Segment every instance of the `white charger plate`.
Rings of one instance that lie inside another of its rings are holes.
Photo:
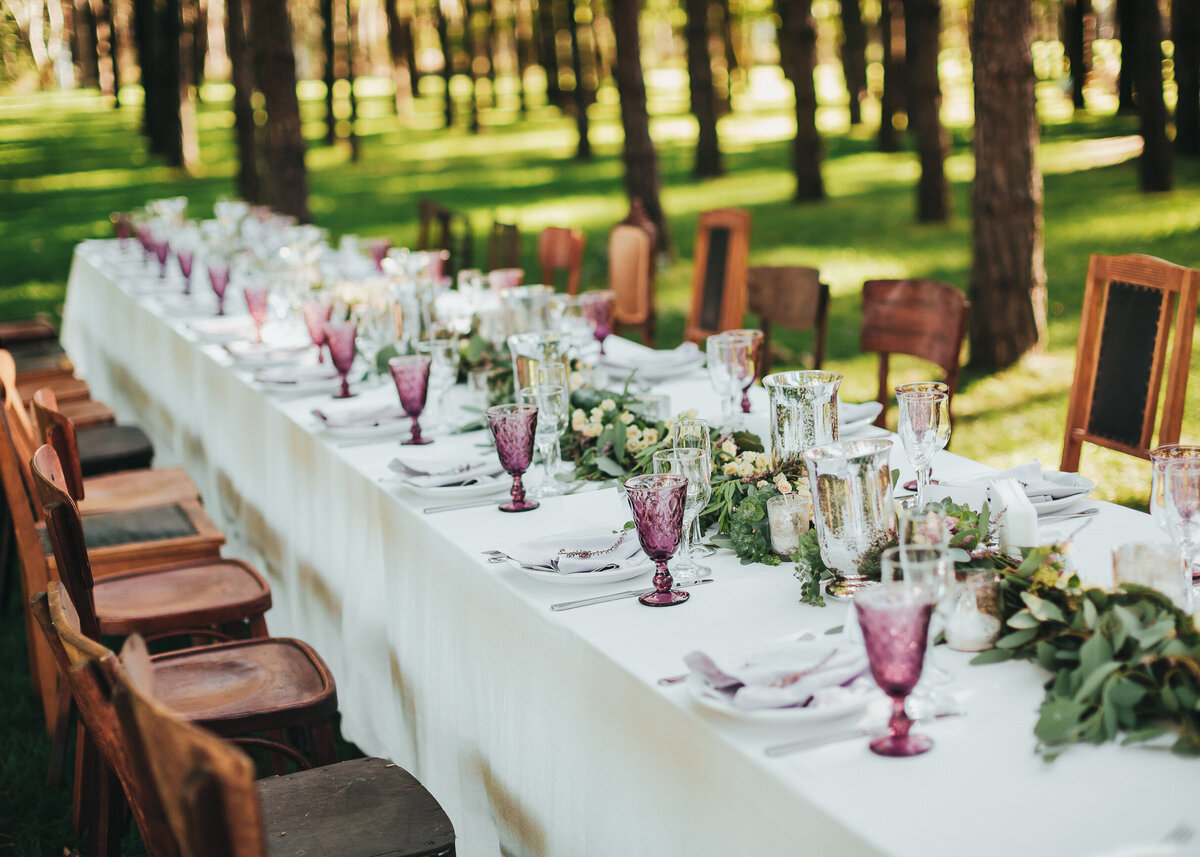
[[[790,725],[820,722],[849,716],[862,711],[881,691],[867,679],[859,679],[853,693],[842,702],[818,707],[802,708],[798,707],[745,710],[735,707],[728,695],[711,687],[700,674],[693,672],[688,675],[685,684],[695,702],[703,708],[735,719],[762,724]],[[777,652],[798,669],[817,663],[834,648],[843,648],[848,644],[819,639],[808,641],[790,641],[778,642],[743,650],[721,657],[718,662],[739,658],[761,657]]]

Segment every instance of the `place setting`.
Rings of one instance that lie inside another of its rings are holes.
[[[576,587],[624,581],[652,571],[655,566],[643,552],[637,534],[632,529],[590,528],[563,532],[518,542],[500,549],[484,551],[490,562],[515,569],[531,579],[552,586]]]

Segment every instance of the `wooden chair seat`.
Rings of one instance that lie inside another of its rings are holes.
[[[133,470],[96,476],[83,480],[86,497],[78,502],[81,515],[86,516],[134,508],[150,508],[199,500],[199,491],[183,468],[162,468],[150,470]]]
[[[15,382],[21,386],[55,383],[74,377],[74,367],[67,355],[59,349],[59,353],[44,354],[19,358],[14,355]]]
[[[83,477],[128,470],[144,469],[150,467],[154,454],[153,444],[139,427],[126,425],[106,425],[78,431],[77,438],[80,466]]]
[[[268,856],[289,857],[300,855],[348,857],[432,857],[454,853],[454,831],[449,819],[432,795],[411,774],[395,764],[379,758],[363,758],[298,773],[256,781],[256,789],[261,805]]]
[[[35,342],[50,340],[57,344],[58,332],[54,325],[46,318],[31,318],[0,322],[0,347],[8,349]]]
[[[80,431],[100,426],[112,425],[116,419],[115,415],[109,407],[101,402],[89,399],[62,402],[60,406],[63,414],[70,419]]]
[[[48,383],[35,384],[23,383],[18,372],[18,381],[17,388],[23,401],[30,401],[37,389],[42,386],[49,386],[54,392],[60,402],[80,400],[90,398],[90,388],[86,381],[73,375],[57,378]]]
[[[93,592],[94,607],[101,635],[126,636],[133,633],[156,635],[181,628],[220,626],[265,613],[271,605],[271,594],[268,584],[253,568],[238,560],[221,559],[217,561],[183,564],[141,570],[94,579]]]

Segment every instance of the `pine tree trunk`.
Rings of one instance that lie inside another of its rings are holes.
[[[250,25],[246,30],[254,35],[254,51],[257,80],[263,94],[267,116],[267,145],[270,168],[268,194],[270,204],[279,212],[293,216],[302,222],[311,222],[307,201],[307,175],[305,163],[305,144],[301,128],[291,24],[285,0],[250,0]]]
[[[1172,36],[1174,48],[1175,77],[1178,89],[1178,96],[1175,119],[1176,131],[1175,146],[1178,153],[1185,155],[1200,155],[1200,7],[1194,2],[1175,1],[1172,5]]]
[[[387,30],[387,39],[393,79],[395,112],[399,116],[407,116],[413,113],[413,82],[405,43],[412,41],[411,18],[406,17],[402,20],[396,9],[396,0],[383,0]]]
[[[345,42],[344,46],[345,66],[345,78],[348,84],[349,117],[348,122],[348,140],[350,145],[352,162],[358,162],[361,156],[359,136],[357,134],[357,98],[355,89],[356,75],[356,44],[355,40],[356,22],[355,15],[351,5],[351,0],[346,0],[345,7]]]
[[[723,174],[717,124],[717,104],[713,80],[708,21],[709,0],[686,0],[685,5],[687,18],[685,32],[690,90],[691,110],[698,123],[698,135],[693,174],[698,178],[710,178]]]
[[[1073,104],[1076,109],[1085,108],[1084,87],[1089,69],[1085,41],[1085,20],[1088,12],[1089,0],[1064,0],[1062,19],[1063,39],[1069,67]]]
[[[556,0],[533,0],[537,3],[538,25],[538,62],[543,68],[546,80],[546,96],[549,103],[561,108],[562,100],[562,93],[559,83],[559,71],[556,40],[557,32],[555,9]]]
[[[255,89],[253,61],[248,49],[245,32],[246,0],[226,0],[226,49],[231,63],[231,76],[234,87],[234,129],[239,162],[237,177],[237,190],[240,198],[259,205],[265,200],[257,160],[256,132],[251,98]]]
[[[778,37],[782,69],[794,88],[797,131],[793,143],[793,169],[796,179],[795,200],[799,202],[823,199],[824,193],[821,172],[822,146],[816,123],[817,102],[814,79],[816,63],[816,29],[813,17],[811,0],[777,0],[776,6],[780,21]]]
[[[440,2],[433,3],[439,45],[443,59],[443,64],[441,75],[443,79],[444,95],[444,122],[446,128],[452,128],[454,119],[454,105],[451,90],[451,83],[454,71],[454,61],[452,47],[449,32],[449,23]]]
[[[155,9],[156,29],[160,53],[159,73],[162,77],[160,114],[154,119],[160,126],[160,137],[163,147],[162,153],[167,164],[174,167],[183,167],[185,163],[183,132],[181,117],[183,83],[181,79],[182,62],[180,41],[181,37],[180,0],[160,0]]]
[[[974,259],[972,271],[970,330],[971,364],[990,372],[1009,366],[1045,339],[1046,297],[1042,226],[1042,178],[1035,159],[1038,136],[1032,58],[1033,19],[1032,0],[975,0],[972,46],[975,98],[975,150],[976,170],[972,196],[972,236]]]
[[[105,19],[108,32],[108,58],[111,68],[112,91],[115,108],[121,108],[120,91],[122,79],[120,69],[120,34],[116,25],[115,0],[102,0],[104,7]]]
[[[881,152],[894,152],[899,150],[899,135],[895,126],[895,116],[905,110],[904,86],[905,42],[903,11],[900,0],[880,0],[879,32],[882,46],[883,85],[881,99],[881,119],[877,146]]]
[[[463,30],[463,47],[467,62],[467,77],[470,82],[470,91],[468,101],[470,113],[469,128],[472,133],[478,133],[480,129],[480,120],[478,104],[478,82],[476,72],[476,68],[479,52],[478,48],[479,34],[476,25],[476,17],[473,12],[474,0],[463,0],[464,5]]]
[[[1144,3],[1154,2],[1154,0],[1117,0],[1116,7],[1118,36],[1121,46],[1121,61],[1118,85],[1118,112],[1131,113],[1137,110],[1136,101],[1136,91],[1138,76],[1137,64],[1139,59],[1137,26],[1139,17],[1138,6]]]
[[[851,125],[861,124],[861,101],[866,91],[866,32],[863,22],[859,0],[841,0],[841,17],[844,39],[842,46],[842,63],[847,90],[849,94],[849,112]]]
[[[325,86],[325,118],[326,128],[325,141],[327,145],[334,145],[337,136],[334,103],[334,90],[337,78],[336,73],[336,52],[334,0],[320,0],[319,4],[322,23],[322,47],[324,56],[323,79]]]
[[[199,145],[197,120],[193,95],[193,77],[197,5],[196,0],[172,0],[176,8],[177,22],[178,54],[177,89],[178,93],[180,165],[191,172],[199,163]]]
[[[486,73],[490,84],[491,104],[495,107],[496,62],[495,64],[496,47],[498,39],[497,19],[494,0],[484,0],[484,9],[486,16],[486,37],[484,43],[484,57],[486,61]]]
[[[950,217],[949,187],[943,170],[949,144],[948,137],[940,118],[941,96],[938,65],[941,29],[941,0],[905,0],[907,105],[910,122],[915,137],[921,172],[917,190],[917,222],[944,222]]]
[[[589,137],[588,94],[585,81],[576,15],[576,0],[566,0],[567,24],[571,47],[572,67],[574,79],[573,99],[578,139],[576,160],[590,160],[592,156]]]
[[[650,137],[645,85],[640,54],[638,14],[640,10],[640,0],[612,0],[610,14],[616,46],[616,61],[614,73],[619,95],[624,137],[625,186],[630,200],[640,199],[647,214],[658,229],[658,250],[667,253],[671,245],[667,222],[659,198],[660,181],[656,151]]]
[[[154,0],[133,0],[134,39],[139,69],[139,78],[143,91],[142,132],[147,138],[149,151],[156,154],[163,154],[167,148],[163,139],[161,117],[163,109],[163,79],[160,69],[160,51]]]
[[[1166,135],[1167,112],[1163,93],[1162,18],[1157,2],[1148,2],[1137,5],[1138,16],[1135,30],[1137,37],[1136,83],[1137,101],[1144,149],[1139,160],[1139,170],[1142,190],[1146,192],[1170,191],[1173,184],[1172,151]]]
[[[194,12],[196,17],[192,28],[193,36],[191,81],[194,87],[196,101],[200,101],[200,88],[205,78],[206,64],[209,49],[208,28],[208,0],[195,0]]]
[[[519,100],[519,110],[522,117],[526,114],[528,107],[526,93],[526,72],[532,61],[532,11],[527,4],[532,0],[514,0],[513,6],[514,14],[514,48],[517,66],[517,88]]]
[[[94,11],[89,0],[74,0],[73,6],[72,23],[73,32],[72,47],[74,54],[78,83],[82,87],[99,87],[99,64],[97,22]]]

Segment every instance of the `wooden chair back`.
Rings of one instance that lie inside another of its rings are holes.
[[[546,227],[540,235],[538,245],[538,261],[541,271],[541,283],[557,287],[558,272],[565,272],[566,290],[569,295],[578,295],[585,245],[584,233],[580,230],[561,227]]]
[[[1200,280],[1200,272],[1145,255],[1092,256],[1090,260],[1060,470],[1077,471],[1084,441],[1149,460],[1153,446],[1178,442],[1182,424]],[[1165,367],[1167,388],[1162,396],[1161,422],[1157,416]],[[1152,440],[1159,421],[1157,441]]]
[[[608,247],[608,288],[615,294],[614,321],[617,328],[641,328],[643,344],[654,347],[656,314],[655,307],[655,275],[654,262],[656,250],[653,235],[638,226],[619,223],[610,233]]]
[[[751,312],[757,316],[764,336],[759,368],[759,378],[769,373],[771,330],[772,322],[793,330],[810,330],[814,331],[813,368],[820,369],[823,363],[826,341],[830,292],[828,285],[820,282],[820,274],[817,269],[800,266],[756,266],[747,268],[748,305]]]
[[[517,225],[494,221],[488,238],[487,253],[486,257],[488,270],[520,267],[520,232]]]
[[[421,251],[444,250],[450,254],[444,273],[454,278],[459,269],[473,267],[473,240],[469,219],[465,214],[454,211],[432,200],[424,199],[418,202],[418,237],[416,249]]]
[[[32,492],[32,486],[25,464],[39,444],[36,426],[17,386],[15,363],[11,354],[5,350],[0,350],[0,383],[4,396],[4,410],[9,419],[10,429],[27,488]]]
[[[742,328],[747,302],[746,276],[750,237],[751,215],[748,210],[729,208],[703,212],[699,217],[693,267],[691,310],[684,338],[698,343],[711,335],[726,330]]]
[[[249,757],[235,746],[182,719],[153,698],[153,670],[144,641],[136,634],[126,641],[120,657],[121,668],[114,671],[115,682],[114,695],[118,719],[131,744],[140,747],[168,824],[183,853],[189,857],[266,857],[261,808],[255,784],[255,768]]]
[[[878,401],[884,406],[874,424],[883,427],[886,422],[886,413],[891,394],[888,379],[889,356],[894,353],[911,355],[935,364],[941,369],[952,398],[956,390],[962,345],[966,332],[970,303],[959,289],[949,284],[927,279],[903,279],[899,280],[875,280],[864,283],[862,295],[863,304],[860,343],[861,350],[879,352]]]
[[[51,389],[42,387],[33,396],[33,408],[39,439],[53,447],[63,468],[69,493],[78,502],[85,499],[85,487],[78,447],[77,435],[73,421],[59,410],[56,396]]]

